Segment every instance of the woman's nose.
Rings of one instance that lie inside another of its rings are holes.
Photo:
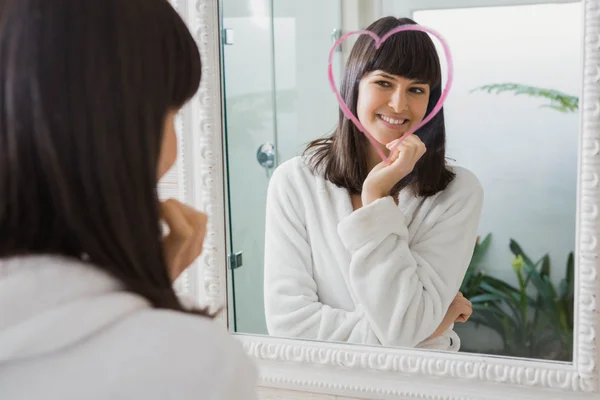
[[[408,109],[408,102],[407,97],[402,88],[397,88],[392,95],[390,99],[389,106],[398,114]]]

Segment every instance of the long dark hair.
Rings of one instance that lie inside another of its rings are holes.
[[[0,0],[0,257],[33,254],[54,254],[86,260],[115,277],[129,290],[147,298],[154,307],[184,311],[172,286],[163,252],[156,181],[164,120],[169,111],[178,109],[196,93],[201,77],[201,61],[197,46],[181,18],[166,0]]]
[[[356,115],[357,109],[359,82],[364,75],[375,70],[382,70],[391,74],[424,81],[430,85],[431,89],[426,115],[434,108],[442,93],[441,65],[434,44],[426,33],[417,31],[407,31],[392,36],[377,50],[372,39],[367,35],[361,35],[357,40],[346,63],[345,72],[341,85],[340,93],[351,111]],[[340,110],[338,126],[332,136],[315,140],[309,143],[304,153],[314,172],[322,174],[324,178],[339,186],[347,189],[352,194],[361,194],[362,186],[368,174],[367,158],[371,144],[368,140]],[[401,189],[408,186],[412,187],[417,195],[429,196],[445,189],[454,177],[454,173],[447,168],[445,156],[445,129],[443,108],[437,115],[415,133],[427,146],[427,152],[417,163],[412,172],[396,184],[389,193],[396,196]],[[386,33],[402,25],[417,23],[407,18],[383,17],[366,28],[381,37]]]

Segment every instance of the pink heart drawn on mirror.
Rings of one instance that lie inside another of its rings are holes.
[[[384,42],[390,37],[395,34],[404,31],[419,31],[428,33],[437,38],[440,42],[443,48],[448,67],[447,72],[447,82],[441,95],[437,103],[430,113],[416,126],[411,129],[403,135],[394,147],[390,149],[390,153],[396,148],[411,134],[415,132],[427,123],[440,111],[452,85],[453,79],[453,70],[452,57],[447,43],[443,37],[433,29],[418,25],[402,25],[388,32],[381,38],[376,34],[367,30],[361,30],[349,32],[340,37],[334,44],[330,52],[328,62],[328,74],[330,85],[345,116],[352,121],[359,130],[366,136],[385,162],[389,163],[388,159],[380,148],[379,144],[374,138],[363,126],[355,115],[351,111],[346,104],[337,87],[333,74],[332,60],[337,47],[350,36],[366,34],[370,36],[375,42],[376,49],[379,49]]]

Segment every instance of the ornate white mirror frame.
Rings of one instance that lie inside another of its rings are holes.
[[[583,84],[580,129],[576,260],[575,339],[573,363],[560,363],[457,353],[421,351],[306,341],[259,336],[236,335],[260,368],[261,386],[291,390],[285,398],[335,399],[337,395],[354,398],[497,399],[599,398],[600,358],[597,332],[600,328],[600,262],[599,258],[600,218],[600,0],[583,0],[584,20]],[[181,158],[171,178],[177,189],[175,194],[208,213],[210,218],[203,257],[177,283],[179,290],[215,307],[227,305],[227,259],[225,177],[223,138],[219,6],[217,0],[170,0],[186,20],[197,39],[204,60],[201,90],[182,114],[179,123]],[[218,322],[226,328],[228,319],[226,307]],[[316,393],[308,398],[302,392]]]

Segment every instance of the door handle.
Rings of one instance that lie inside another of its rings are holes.
[[[275,166],[276,153],[274,145],[268,142],[259,146],[258,150],[256,155],[258,163],[265,169],[267,173],[267,177],[270,177],[270,172]]]

